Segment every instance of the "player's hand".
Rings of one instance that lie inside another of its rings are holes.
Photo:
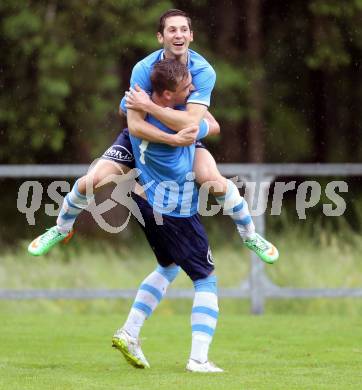
[[[199,129],[199,127],[197,126],[191,126],[189,127],[181,130],[173,136],[173,146],[188,146],[193,144],[196,140]]]
[[[135,88],[130,87],[129,91],[125,92],[126,100],[126,105],[127,109],[132,109],[134,110],[148,112],[148,108],[151,101],[149,95],[136,84],[135,83]]]

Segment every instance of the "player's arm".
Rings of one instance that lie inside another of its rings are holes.
[[[196,89],[191,93],[187,100],[186,111],[175,110],[167,108],[161,107],[155,104],[145,92],[140,84],[134,86],[126,96],[126,102],[128,107],[147,112],[171,129],[175,131],[179,131],[185,127],[192,125],[198,125],[210,105],[211,94],[215,84],[216,78],[216,74],[211,66],[207,66],[200,72],[192,76],[192,82]],[[132,107],[132,103],[137,105]]]
[[[160,143],[164,143],[173,146],[187,146],[192,144],[195,142],[198,131],[198,126],[190,126],[177,133],[171,134],[165,132],[161,130],[149,123],[144,120],[146,113],[130,109],[127,109],[127,117],[128,127],[131,134],[136,137],[151,142]]]
[[[198,104],[190,103],[186,105],[186,111],[177,110],[173,109],[168,110],[163,107],[158,106],[152,102],[153,103],[150,112],[150,114],[166,125],[173,130],[178,131],[185,127],[199,124],[204,115],[207,111],[208,107],[202,104]]]
[[[138,111],[130,109],[126,106],[126,100],[124,96],[120,104],[119,111],[119,115],[123,116],[127,116],[128,127],[131,134],[136,137],[150,142],[163,143],[173,146],[186,146],[190,145],[195,141],[197,133],[197,129],[193,128],[185,128],[177,134],[168,134],[157,128],[144,120],[145,114],[144,110],[138,110]],[[131,86],[139,85],[143,90],[144,95],[149,99],[149,95],[145,91],[151,91],[150,70],[141,62],[137,63],[133,69],[130,82]]]
[[[148,89],[143,87],[142,83],[138,83],[137,78],[133,78],[134,83],[131,82],[131,87],[130,92],[126,93],[126,107],[146,112],[150,114],[171,129],[175,131],[179,131],[190,126],[198,125],[203,118],[210,104],[211,94],[215,84],[216,78],[216,74],[214,70],[211,66],[206,66],[199,72],[192,77],[192,82],[196,89],[190,95],[187,100],[186,111],[176,110],[159,106],[154,103],[146,92]],[[144,76],[142,82],[146,80]]]
[[[214,117],[209,111],[206,111],[204,117],[205,120],[207,120],[209,127],[208,134],[206,135],[216,135],[220,133],[220,126],[219,124]]]
[[[197,136],[197,140],[201,140],[201,139],[206,137],[209,135],[215,135],[219,133],[220,129],[220,127],[218,123],[213,116],[209,113],[207,113],[203,119],[201,121],[199,125],[199,130]]]
[[[126,107],[129,108],[143,111],[148,113],[157,119],[171,129],[175,131],[179,131],[187,127],[197,125],[199,124],[204,115],[207,110],[207,106],[202,104],[188,103],[186,106],[186,111],[177,110],[167,107],[162,107],[154,103],[150,98],[148,94],[137,85],[133,88],[130,88],[130,92],[126,92]]]

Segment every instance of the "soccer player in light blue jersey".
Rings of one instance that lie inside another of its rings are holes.
[[[126,98],[122,99],[120,111],[128,107],[127,116],[128,126],[131,134],[146,141],[162,142],[162,131],[144,120],[144,115],[148,113],[173,130],[178,132],[187,126],[198,124],[207,111],[215,81],[215,73],[212,67],[202,56],[188,48],[193,39],[193,35],[190,18],[181,10],[170,10],[161,16],[157,36],[159,41],[164,47],[160,50],[153,53],[135,65],[132,73],[130,92],[126,93]],[[279,255],[276,247],[256,233],[254,224],[248,210],[248,206],[235,184],[221,175],[212,156],[202,144],[198,142],[195,154],[194,169],[196,180],[199,185],[209,183],[211,192],[215,195],[217,202],[224,208],[224,212],[232,218],[245,245],[252,250],[264,261],[268,263],[273,263],[277,260]],[[154,63],[163,58],[173,58],[185,64],[191,73],[194,89],[186,101],[185,110],[177,110],[155,104],[148,96],[151,91],[150,76]]]
[[[188,48],[193,39],[190,17],[183,11],[173,9],[164,13],[160,18],[157,38],[163,49],[156,51],[135,65],[131,78],[131,93],[121,103],[120,113],[128,106],[127,119],[130,133],[145,141],[161,143],[174,146],[186,146],[195,142],[195,135],[189,128],[198,124],[207,112],[216,76],[212,66],[200,55]],[[93,194],[87,196],[87,182],[93,181],[93,192],[100,187],[100,183],[105,183],[107,178],[120,173],[120,169],[125,172],[134,166],[134,157],[129,145],[129,135],[124,130],[111,147],[103,154],[102,158],[88,174],[77,181],[72,190],[66,197],[55,226],[37,238],[29,245],[28,250],[32,255],[43,255],[59,242],[71,236],[73,225],[77,217],[93,199]],[[198,143],[196,150],[193,168],[197,184],[211,183],[210,191],[215,195],[217,201],[224,209],[225,213],[231,216],[245,245],[252,250],[265,262],[272,263],[278,259],[278,251],[273,245],[256,233],[251,217],[243,218],[247,205],[234,183],[221,175],[212,156],[202,144]],[[193,80],[194,90],[187,99],[185,110],[176,110],[169,107],[161,107],[150,100],[148,94],[152,92],[150,77],[153,64],[163,58],[173,58],[188,66]],[[171,134],[163,131],[144,120],[146,112],[176,132]],[[118,163],[117,168],[112,162]]]
[[[155,271],[148,275],[141,285],[124,326],[117,331],[112,340],[113,346],[121,351],[129,362],[136,367],[145,368],[150,367],[139,345],[139,334],[145,319],[151,315],[166,292],[167,287],[174,280],[181,267],[193,281],[195,293],[191,318],[192,332],[192,343],[190,357],[186,369],[193,372],[221,372],[223,371],[208,360],[208,351],[216,327],[218,314],[218,305],[216,281],[212,256],[205,230],[197,213],[198,191],[193,182],[193,164],[196,145],[185,147],[177,147],[145,141],[131,135],[130,138],[135,156],[136,166],[140,173],[139,178],[145,189],[145,199],[135,194],[134,198],[141,212],[145,223],[142,227],[159,264]],[[193,88],[191,75],[186,66],[175,59],[166,59],[154,64],[151,76],[153,90],[152,97],[153,102],[161,107],[174,107],[184,102]],[[219,131],[219,127],[210,113],[207,118],[203,118],[199,125],[197,140]],[[147,115],[145,120],[168,134],[172,131],[152,116]],[[158,219],[162,214],[162,222]],[[168,192],[165,197],[166,188]]]

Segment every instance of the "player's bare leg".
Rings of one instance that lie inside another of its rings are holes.
[[[79,193],[83,195],[87,195],[87,185],[89,190],[90,188],[92,192],[95,193],[106,186],[112,183],[112,177],[119,175],[125,174],[129,172],[130,168],[123,164],[117,163],[111,160],[103,159],[99,159],[94,166],[90,169],[88,173],[82,177],[77,180]]]
[[[208,150],[203,148],[196,148],[194,166],[195,177],[198,185],[208,184],[210,191],[215,197],[216,201],[223,207],[224,213],[230,216],[236,225],[239,234],[248,248],[256,253],[264,262],[273,263],[277,260],[279,256],[278,251],[275,246],[255,232],[255,226],[250,215],[247,202],[240,194],[238,189],[234,183],[222,176],[217,167],[215,160]]]

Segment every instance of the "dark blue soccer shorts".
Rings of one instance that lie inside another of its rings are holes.
[[[114,161],[118,163],[123,164],[130,168],[130,169],[135,168],[135,161],[133,153],[132,146],[129,135],[129,131],[126,127],[117,137],[113,144],[103,153],[102,158]],[[196,141],[195,145],[197,149],[198,148],[206,148],[204,144],[200,141]]]
[[[102,158],[114,161],[121,164],[125,165],[131,169],[135,167],[135,159],[133,153],[132,145],[130,140],[128,128],[125,128],[117,137],[113,144],[103,153]]]
[[[207,149],[206,146],[201,142],[203,141],[197,140],[195,144],[195,147],[198,148],[202,148]]]
[[[189,217],[183,218],[162,215],[163,225],[157,225],[154,216],[153,209],[146,200],[136,194],[132,194],[133,198],[136,202],[141,212],[145,222],[145,226],[141,226],[160,266],[166,267],[173,263],[179,265],[193,281],[208,277],[214,269],[214,263],[206,232],[198,214]]]

